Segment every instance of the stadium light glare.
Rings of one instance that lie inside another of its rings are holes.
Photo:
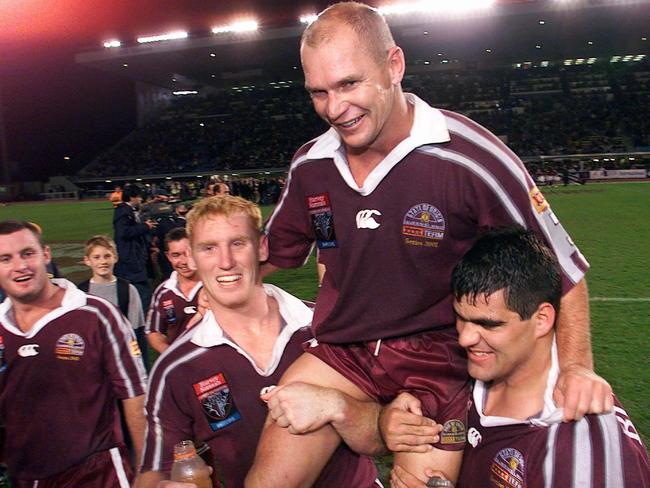
[[[235,22],[227,25],[219,26],[212,28],[212,33],[217,34],[228,33],[232,33],[249,32],[258,30],[259,26],[258,22],[254,20],[244,20],[246,21]]]
[[[121,46],[121,42],[118,40],[108,40],[103,43],[103,46],[106,48],[116,48]]]
[[[566,66],[570,66],[573,65],[574,61],[573,59],[565,59],[563,63],[565,67]]]
[[[178,91],[174,91],[171,93],[175,96],[182,96],[197,95],[198,93],[198,91],[194,90],[180,90]]]
[[[540,63],[540,67],[547,68],[545,67],[549,67],[550,63],[549,61],[545,60],[546,61],[541,61]]]
[[[391,5],[387,5],[377,8],[381,14],[386,16],[393,15],[401,15],[419,13],[437,13],[441,14],[448,13],[458,13],[490,8],[495,2],[495,0],[456,0],[453,2],[433,2],[429,0],[422,0],[422,1],[411,3],[399,3]]]
[[[122,66],[123,67],[125,68],[128,67],[128,63],[123,63]]]
[[[636,56],[633,58],[633,61],[639,61],[643,60],[646,56],[645,54],[641,54]]]
[[[587,59],[587,64],[592,65],[590,64],[594,64],[597,60],[597,58],[592,57]]]
[[[71,159],[70,156],[64,156],[63,159],[66,160],[66,161]]]
[[[185,31],[173,31],[175,32],[170,32],[166,34],[159,35],[138,37],[137,40],[138,43],[147,43],[156,42],[186,38],[190,35]]]
[[[317,20],[318,16],[317,14],[310,14],[301,16],[299,20],[303,24],[309,25],[315,21]]]
[[[610,63],[615,63],[620,61],[621,60],[621,56],[615,55],[617,56],[612,56],[610,59]]]

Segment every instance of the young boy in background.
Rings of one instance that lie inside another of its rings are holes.
[[[92,269],[92,277],[78,285],[80,289],[89,294],[103,298],[119,308],[133,326],[142,354],[143,360],[147,369],[147,343],[144,333],[144,317],[141,300],[136,288],[126,280],[116,277],[113,271],[118,258],[115,243],[109,237],[98,235],[89,239],[85,245],[84,263]]]

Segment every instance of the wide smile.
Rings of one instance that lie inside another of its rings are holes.
[[[471,349],[467,349],[468,358],[471,362],[476,363],[481,363],[486,361],[490,359],[493,355],[492,351],[488,351],[476,349]]]
[[[345,122],[336,124],[336,126],[345,130],[349,130],[357,127],[365,116],[365,114],[363,114],[355,118]]]
[[[28,281],[34,276],[32,275],[25,275],[13,279],[14,282],[19,283],[23,283]]]
[[[223,275],[216,278],[217,283],[218,283],[223,286],[232,286],[238,283],[243,277],[241,274],[231,274],[227,275]]]

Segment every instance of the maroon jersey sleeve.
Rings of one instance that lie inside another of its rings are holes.
[[[193,439],[192,420],[191,416],[185,415],[174,397],[173,388],[164,380],[169,362],[159,363],[152,374],[146,404],[147,428],[142,459],[142,471],[158,471],[169,474],[173,461],[173,449],[174,445],[184,440]]]
[[[161,298],[165,291],[164,282],[155,289],[151,300],[149,310],[147,314],[145,326],[145,333],[156,332],[165,333],[161,325],[162,318],[161,311]]]
[[[270,263],[281,268],[292,268],[302,266],[311,252],[313,243],[315,239],[309,217],[306,211],[305,196],[300,188],[299,173],[299,167],[306,158],[306,154],[309,144],[300,149],[294,157],[280,201],[266,224],[266,231],[269,237]]]
[[[116,397],[122,399],[134,397],[145,394],[146,376],[141,357],[141,353],[135,336],[132,327],[118,309],[106,301],[93,297],[88,298],[89,303],[93,301],[100,302],[96,304],[98,311],[98,318],[101,326],[99,331],[104,337],[102,348],[104,367],[111,383]]]

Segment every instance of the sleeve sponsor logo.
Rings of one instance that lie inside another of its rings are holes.
[[[193,388],[197,398],[200,403],[211,430],[216,431],[222,429],[242,418],[235,404],[233,396],[223,373],[219,373],[215,375],[193,384]]]
[[[165,319],[168,323],[174,323],[176,320],[176,315],[173,300],[169,299],[167,300],[162,300],[163,312]]]
[[[5,347],[4,340],[3,336],[0,336],[0,372],[4,372],[7,368],[7,364],[5,360]]]
[[[408,245],[428,247],[438,247],[438,242],[444,238],[446,227],[444,216],[435,206],[427,203],[420,203],[410,208],[403,218],[402,233],[405,237],[405,243]]]
[[[306,197],[306,202],[313,230],[317,243],[319,249],[337,248],[337,243],[334,225],[333,213],[331,208],[329,195],[326,191],[325,193]]]
[[[466,429],[464,424],[461,420],[457,419],[453,419],[448,421],[443,425],[443,429],[440,435],[440,443],[444,445],[449,444],[464,443],[466,439]]]
[[[131,340],[129,344],[131,356],[134,357],[139,357],[142,355],[141,350],[137,341],[138,340]]]
[[[543,194],[535,185],[529,192],[529,196],[530,196],[533,208],[538,212],[536,213],[542,213],[550,207]]]
[[[69,333],[60,337],[57,342],[55,348],[55,355],[58,359],[72,361],[79,361],[84,354],[85,350],[85,343],[83,339],[80,335],[73,333]]]
[[[524,456],[517,449],[511,448],[506,448],[499,451],[494,459],[490,469],[490,480],[493,486],[497,486],[505,488],[526,488],[525,477],[525,463]]]

